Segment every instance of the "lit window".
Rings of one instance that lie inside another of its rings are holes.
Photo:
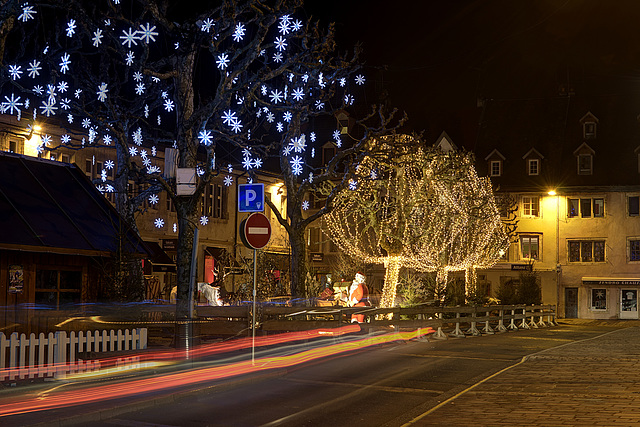
[[[526,216],[539,217],[539,196],[523,196],[522,199],[523,211],[523,215]]]
[[[607,293],[606,289],[591,289],[591,308],[597,310],[606,310],[607,306],[606,305],[606,299]]]
[[[531,159],[529,160],[528,161],[528,175],[539,175],[539,159]]]
[[[490,162],[490,176],[501,176],[502,162],[498,160],[495,160]]]
[[[540,252],[540,236],[536,235],[521,235],[520,238],[522,259],[533,259],[538,260]]]
[[[570,198],[567,199],[568,213],[568,218],[579,217],[586,218],[595,217],[604,217],[604,199],[600,198],[584,198],[578,199]]]

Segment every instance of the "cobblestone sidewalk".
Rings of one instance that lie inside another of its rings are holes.
[[[532,355],[522,362],[505,370],[473,388],[460,394],[415,422],[414,426],[448,425],[447,426],[634,426],[640,425],[640,327],[636,326],[614,331],[594,338],[557,347]]]

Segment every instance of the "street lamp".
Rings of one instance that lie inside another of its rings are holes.
[[[548,193],[549,196],[556,196],[556,242],[556,293],[557,291],[556,300],[556,312],[557,314],[560,298],[560,294],[559,277],[560,273],[559,250],[559,196],[555,190],[550,190]]]

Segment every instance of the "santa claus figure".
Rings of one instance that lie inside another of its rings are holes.
[[[349,290],[348,305],[351,306],[360,307],[369,306],[369,293],[365,282],[366,278],[363,273],[357,272]],[[364,314],[352,314],[351,323],[356,322],[360,323],[364,322]]]

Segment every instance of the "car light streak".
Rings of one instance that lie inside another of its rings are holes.
[[[391,333],[349,341],[303,351],[292,355],[268,357],[257,359],[253,364],[251,360],[237,362],[225,365],[194,369],[187,371],[165,374],[104,385],[96,385],[86,386],[76,390],[67,390],[61,389],[56,394],[51,390],[35,399],[31,397],[20,396],[16,398],[0,400],[0,417],[64,407],[73,406],[111,399],[128,397],[140,394],[155,392],[188,385],[195,385],[210,381],[223,379],[245,374],[274,369],[280,369],[326,357],[340,354],[368,347],[396,341],[407,341],[434,332],[430,327],[411,332]]]
[[[336,337],[360,331],[360,326],[352,324],[332,329],[327,328],[304,331],[285,333],[255,338],[255,347],[263,347],[328,336]],[[188,357],[192,359],[241,350],[252,347],[252,340],[249,336],[238,340],[200,345],[188,350]],[[48,376],[58,372],[62,372],[69,367],[65,364],[55,363],[55,364],[19,367],[0,370],[0,377],[13,378]],[[97,371],[101,372],[114,366],[120,367],[110,371],[113,374],[121,373],[123,356],[117,356],[79,362],[88,372],[74,374],[73,379],[80,379],[84,377],[94,376]],[[185,350],[173,350],[146,351],[135,354],[136,361],[142,363],[147,362],[178,361],[184,359],[187,355]]]

